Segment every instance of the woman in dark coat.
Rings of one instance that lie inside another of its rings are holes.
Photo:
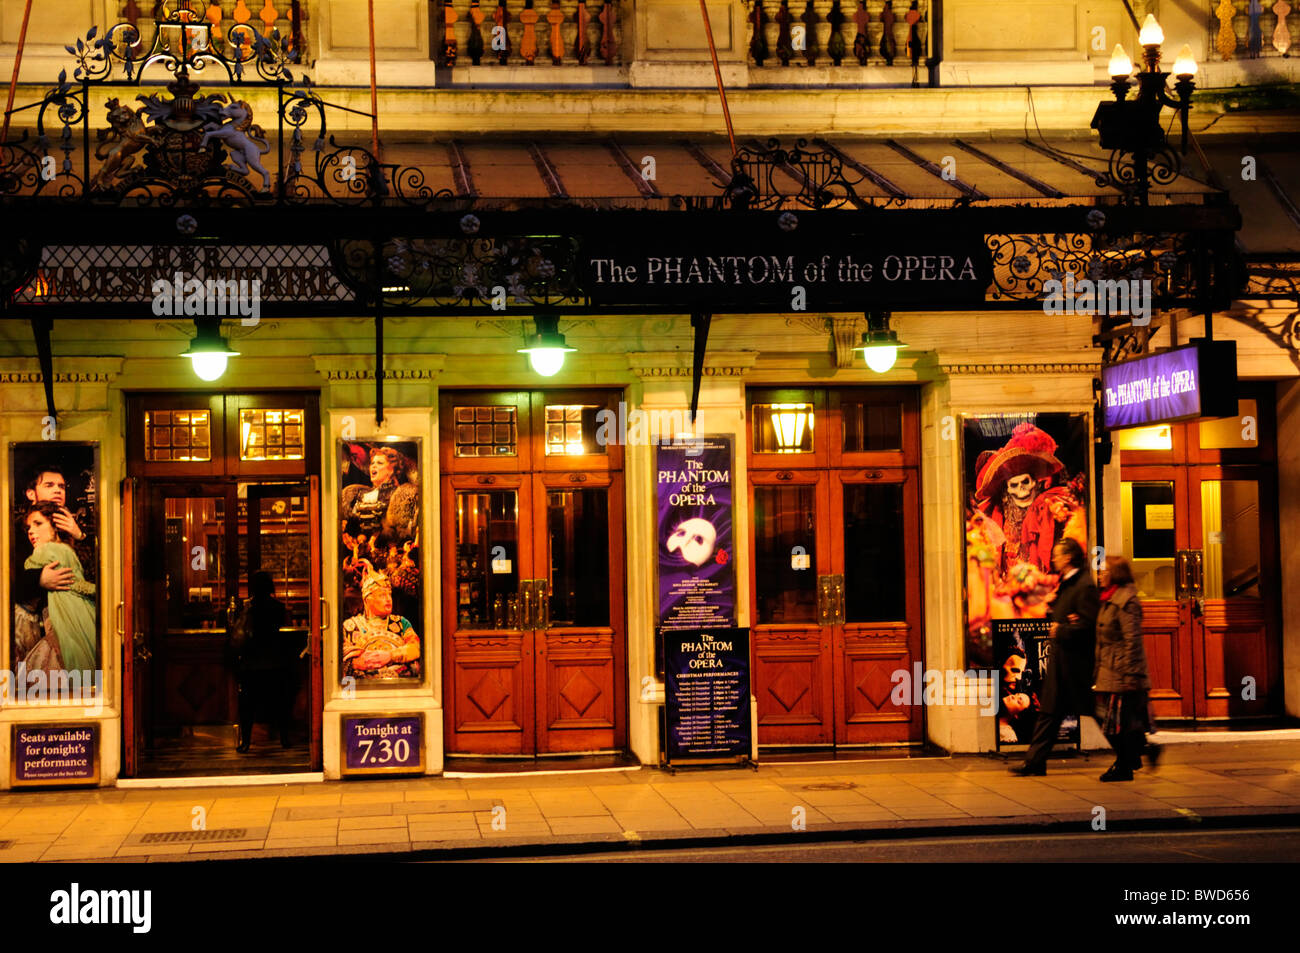
[[[1046,760],[1057,738],[1061,724],[1068,715],[1092,714],[1092,675],[1095,663],[1095,633],[1098,608],[1098,592],[1086,567],[1086,558],[1080,545],[1072,539],[1064,538],[1053,547],[1051,557],[1054,570],[1062,576],[1049,615],[1052,623],[1046,667],[1039,696],[1040,706],[1033,737],[1023,765],[1011,769],[1013,774],[1024,776],[1045,774]]]
[[[1099,581],[1102,587],[1100,608],[1097,620],[1096,666],[1094,677],[1096,695],[1095,716],[1116,754],[1116,761],[1099,779],[1106,782],[1133,780],[1132,770],[1140,768],[1146,733],[1152,729],[1148,717],[1148,694],[1150,686],[1142,636],[1142,611],[1129,561],[1120,556],[1109,556],[1099,574]],[[1147,753],[1154,766],[1160,748],[1152,745]]]

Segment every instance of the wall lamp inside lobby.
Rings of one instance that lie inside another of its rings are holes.
[[[544,377],[552,377],[563,367],[566,353],[575,352],[576,348],[568,346],[564,337],[558,330],[558,315],[538,313],[534,318],[536,333],[529,337],[525,346],[518,349],[519,353],[527,354],[532,370]]]
[[[881,374],[888,372],[895,364],[897,354],[905,345],[898,338],[897,333],[889,328],[890,312],[866,312],[869,330],[862,334],[862,343],[853,350],[862,352],[867,365],[875,372]]]
[[[240,353],[232,349],[221,335],[221,319],[217,317],[196,317],[195,322],[197,333],[186,350],[180,356],[191,358],[195,374],[204,381],[215,381],[223,375],[227,367],[229,357],[236,356]]]

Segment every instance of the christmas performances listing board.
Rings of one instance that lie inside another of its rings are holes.
[[[749,630],[745,628],[664,632],[665,696],[667,739],[666,762],[671,764],[746,760],[751,754],[751,733],[749,667]]]

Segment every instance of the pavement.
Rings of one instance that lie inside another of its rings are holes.
[[[1131,783],[1102,783],[1098,779],[1112,759],[1104,752],[1050,760],[1045,777],[1018,778],[1007,773],[1014,756],[966,755],[854,762],[772,763],[757,767],[665,771],[649,767],[594,772],[190,788],[29,791],[0,793],[0,862],[138,862],[355,855],[424,860],[592,850],[759,843],[796,838],[838,839],[1038,831],[1091,831],[1102,807],[1108,829],[1151,830],[1222,826],[1300,826],[1300,743],[1289,732],[1280,740],[1168,743],[1158,770],[1142,769]]]

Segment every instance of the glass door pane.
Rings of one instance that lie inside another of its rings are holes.
[[[1175,490],[1173,482],[1157,481],[1153,482],[1125,482],[1121,484],[1122,529],[1124,552],[1129,554],[1140,598],[1147,599],[1172,600],[1176,598],[1176,582],[1175,561],[1177,553],[1175,517]]]
[[[904,532],[903,483],[884,484],[847,484],[843,486],[845,622],[906,621],[906,563]]]
[[[816,510],[816,487],[812,485],[754,486],[755,555],[757,624],[817,623]]]
[[[602,627],[610,625],[608,491],[604,488],[552,490],[547,492],[548,559],[549,575],[549,627]]]
[[[1261,553],[1258,482],[1253,480],[1202,480],[1201,485],[1201,508],[1204,569],[1203,594],[1205,599],[1229,599],[1239,597],[1261,598],[1260,581]]]
[[[518,494],[516,490],[469,491],[461,490],[455,495],[457,628],[462,629],[519,629],[519,610]]]
[[[225,636],[226,622],[227,587],[228,575],[226,563],[225,498],[168,496],[163,499],[164,517],[164,573],[166,634],[173,635]]]

